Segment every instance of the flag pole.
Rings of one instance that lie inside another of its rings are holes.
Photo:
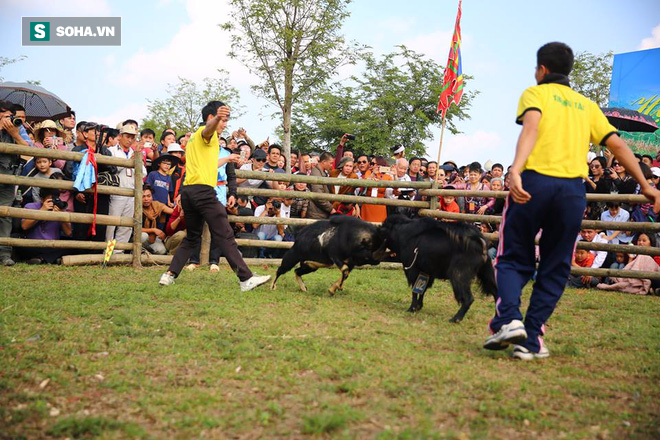
[[[441,164],[440,158],[442,149],[444,133],[445,129],[446,119],[446,112],[443,116],[442,121],[441,132],[439,144],[438,157],[437,162],[439,168]]]

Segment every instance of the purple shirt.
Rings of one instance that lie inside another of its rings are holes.
[[[28,239],[49,240],[60,240],[60,235],[61,225],[59,222],[51,221],[38,221],[32,228],[25,232]],[[33,203],[29,203],[25,205],[25,209],[33,209],[37,210],[42,207],[42,203],[38,202]]]

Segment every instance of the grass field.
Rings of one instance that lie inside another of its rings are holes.
[[[156,283],[163,268],[147,268],[139,273],[127,268],[75,268],[20,266],[0,269],[0,438],[299,438],[303,437],[403,439],[556,438],[660,438],[660,298],[568,289],[550,323],[546,341],[552,354],[550,359],[528,363],[511,360],[505,352],[488,352],[481,348],[493,307],[492,300],[477,299],[465,321],[458,325],[447,322],[457,309],[447,283],[438,283],[427,296],[424,310],[414,315],[405,312],[411,298],[400,270],[354,271],[339,295],[330,298],[325,289],[338,278],[338,270],[325,270],[306,276],[309,293],[299,292],[291,273],[281,278],[277,291],[264,288],[241,294],[236,279],[228,269],[214,275],[205,270],[183,274],[174,286],[160,289]],[[274,268],[255,268],[260,273],[274,273]]]

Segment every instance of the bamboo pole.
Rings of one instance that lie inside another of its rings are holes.
[[[52,179],[34,178],[0,174],[0,184],[37,187],[42,188],[50,188],[62,190],[74,190],[74,181]],[[102,194],[117,195],[131,197],[133,196],[133,190],[128,188],[122,188],[104,185],[97,185],[98,194]],[[83,191],[86,193],[94,193],[93,187]]]
[[[26,219],[48,221],[82,223],[91,224],[94,218],[94,214],[87,214],[63,212],[46,211],[34,209],[15,208],[4,206],[0,206],[0,217],[6,217]],[[102,225],[124,226],[133,227],[133,222],[130,218],[105,215],[96,215],[96,223]]]
[[[74,240],[47,240],[25,239],[5,237],[0,237],[0,245],[5,246],[9,246],[31,248],[46,248],[69,249],[105,250],[107,245],[105,242],[80,241]],[[123,250],[131,250],[133,246],[129,243],[117,242],[114,249]]]
[[[438,197],[436,196],[431,196],[429,201],[430,205],[430,207],[429,205],[430,210],[435,210],[439,209],[438,204]],[[437,189],[438,187],[439,182],[437,180],[433,180],[431,190]]]
[[[425,196],[451,196],[460,197],[469,196],[491,198],[507,198],[509,191],[494,191],[472,190],[444,189],[421,189],[418,194]],[[621,203],[647,203],[648,199],[644,195],[622,194],[595,194],[591,193],[586,195],[587,202],[600,202],[615,201]]]
[[[284,249],[289,249],[294,246],[294,242],[287,242],[283,241],[281,242],[269,240],[242,239],[241,239],[236,239],[238,246],[255,247],[273,248]]]
[[[437,163],[439,167],[441,163],[441,154],[443,143],[444,134],[446,122],[446,113],[444,113],[442,120],[441,131],[438,154]]]
[[[300,183],[318,184],[344,186],[365,187],[390,188],[411,188],[418,189],[431,188],[431,182],[425,181],[419,181],[415,182],[394,180],[390,181],[382,181],[366,179],[345,179],[314,176],[295,175],[283,173],[275,173],[255,171],[236,170],[236,178],[248,179]]]
[[[311,192],[278,190],[238,187],[238,195],[259,196],[285,198],[301,198],[315,200],[320,200],[337,201],[347,203],[362,203],[376,205],[396,206],[414,208],[429,208],[429,202],[421,201],[404,200],[358,196],[341,195]]]
[[[587,220],[583,220],[581,227],[584,229],[609,230],[631,231],[638,232],[656,232],[660,231],[660,223],[644,222],[610,222]],[[425,209],[421,209],[418,214],[436,218],[457,220],[461,220],[471,222],[477,222],[500,223],[502,219],[502,216],[470,214],[453,213],[442,211],[433,211]]]
[[[80,162],[84,156],[84,152],[76,152],[53,149],[32,147],[6,143],[0,143],[0,153],[21,155],[26,156],[33,156],[46,157],[52,159],[63,159],[63,160]],[[129,168],[133,168],[133,161],[130,159],[125,159],[112,156],[107,156],[100,154],[94,154],[98,164],[114,165]]]
[[[591,251],[599,251],[618,252],[654,256],[660,256],[660,248],[652,247],[604,243],[594,243],[581,240],[577,242],[576,247],[579,249],[585,249]],[[483,234],[486,239],[496,242],[499,240],[499,233],[485,233]],[[535,240],[535,244],[539,245],[539,240]]]
[[[143,167],[143,155],[141,151],[135,151],[133,156],[134,164],[134,187],[133,191],[134,197],[134,214],[132,219],[133,237],[132,260],[132,265],[135,270],[141,268],[141,261],[140,256],[142,253],[142,223],[143,209],[142,205],[143,183],[142,169]]]

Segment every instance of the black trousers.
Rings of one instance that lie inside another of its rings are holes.
[[[181,202],[185,214],[187,230],[187,235],[177,250],[168,271],[178,275],[197,247],[201,245],[201,237],[204,221],[209,225],[212,239],[237,275],[240,281],[244,281],[252,277],[252,273],[242,258],[235,240],[233,230],[227,219],[227,213],[224,206],[218,201],[214,188],[207,185],[185,185],[181,191]]]

